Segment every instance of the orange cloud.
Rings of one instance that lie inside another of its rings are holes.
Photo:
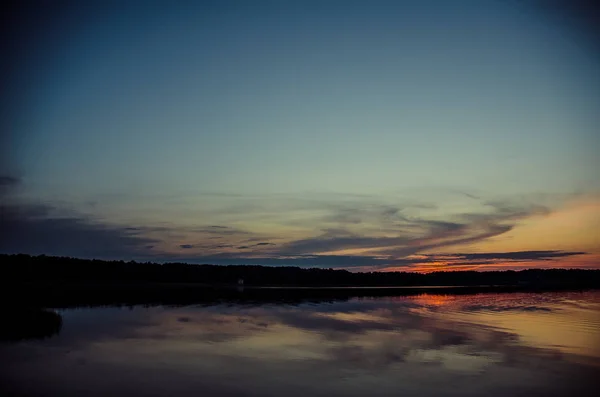
[[[464,247],[460,252],[488,252],[534,250],[565,250],[569,251],[576,250],[600,254],[600,196],[587,196],[569,202],[561,208],[543,216],[536,216],[522,221],[515,228],[508,232]]]

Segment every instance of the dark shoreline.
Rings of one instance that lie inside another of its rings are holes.
[[[252,265],[197,265],[181,263],[164,263],[111,261],[17,254],[19,255],[0,255],[2,282],[0,286],[0,304],[17,305],[33,307],[66,307],[92,305],[156,305],[217,304],[222,302],[245,303],[294,303],[376,297],[413,295],[426,293],[441,294],[457,294],[560,291],[594,289],[600,288],[600,269],[535,269],[480,272],[474,271],[451,271],[426,273],[402,272],[351,272],[340,269],[306,268],[282,266],[275,267]]]
[[[352,299],[372,299],[415,296],[426,294],[437,295],[458,295],[508,293],[580,292],[600,289],[561,285],[529,286],[524,285],[502,286],[435,286],[357,287],[331,286],[327,287],[265,286],[213,285],[186,283],[18,283],[8,285],[0,285],[1,291],[0,307],[5,325],[0,334],[0,342],[17,342],[21,340],[48,338],[59,333],[62,325],[62,316],[55,310],[81,308],[118,307],[125,308],[163,306],[169,307],[230,305],[245,306],[277,305],[294,306],[302,304],[322,304],[346,302]]]
[[[267,286],[212,285],[188,283],[154,283],[150,284],[122,283],[103,284],[95,283],[65,284],[61,283],[22,283],[3,287],[2,305],[14,305],[30,307],[61,308],[88,306],[178,305],[190,305],[195,304],[208,305],[232,303],[243,304],[265,304],[269,303],[296,304],[307,302],[347,301],[353,298],[374,298],[400,296],[411,296],[423,294],[446,294],[460,295],[486,293],[504,293],[527,292],[537,293],[559,291],[581,291],[599,289],[596,287],[567,285],[457,286],[434,286],[360,287],[332,286],[325,287]]]

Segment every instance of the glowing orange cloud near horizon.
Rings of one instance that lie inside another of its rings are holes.
[[[524,220],[513,229],[507,233],[478,242],[469,246],[474,250],[465,252],[490,252],[536,250],[552,250],[581,251],[600,254],[600,196],[588,196],[567,202],[564,206],[542,216],[537,216]]]
[[[567,268],[600,269],[600,196],[596,195],[578,198],[545,215],[537,215],[524,219],[508,232],[473,243],[453,246],[443,252],[432,250],[422,252],[420,256],[412,255],[416,262],[403,266],[391,266],[376,269],[383,272],[400,271],[407,271],[427,273],[436,271],[495,270],[520,270],[530,268]],[[473,254],[491,252],[502,253],[520,251],[559,251],[580,252],[580,254],[542,260],[506,260],[502,259],[468,260],[453,256],[457,252],[465,254]],[[433,256],[436,260],[419,262],[419,258],[428,259]]]

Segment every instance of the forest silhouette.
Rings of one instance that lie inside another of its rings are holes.
[[[444,271],[428,273],[402,272],[355,272],[339,269],[305,268],[289,266],[229,265],[200,265],[181,263],[167,263],[163,264],[147,262],[91,260],[66,257],[18,255],[0,255],[2,279],[13,283],[36,282],[105,284],[110,283],[200,283],[208,285],[224,285],[235,284],[242,278],[245,286],[300,286],[331,287],[338,286],[357,287],[380,286],[467,286],[496,285],[529,285],[533,286],[566,285],[594,286],[600,283],[600,270],[568,269],[538,269],[494,271]]]
[[[18,255],[0,255],[3,301],[33,307],[57,307],[109,305],[162,304],[174,305],[225,302],[266,302],[295,303],[308,301],[345,300],[354,297],[367,297],[420,294],[426,292],[459,294],[485,292],[537,291],[600,288],[600,270],[568,269],[538,269],[477,272],[473,271],[456,271],[427,273],[401,272],[353,272],[341,270],[284,266],[277,267],[248,265],[200,265],[180,263],[160,263],[93,260],[63,257]],[[243,286],[238,283],[241,278],[244,282]]]

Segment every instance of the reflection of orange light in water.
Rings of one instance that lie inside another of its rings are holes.
[[[456,298],[449,295],[445,295],[425,294],[427,293],[414,296],[410,297],[410,299],[421,305],[426,306],[443,306],[448,304]]]

